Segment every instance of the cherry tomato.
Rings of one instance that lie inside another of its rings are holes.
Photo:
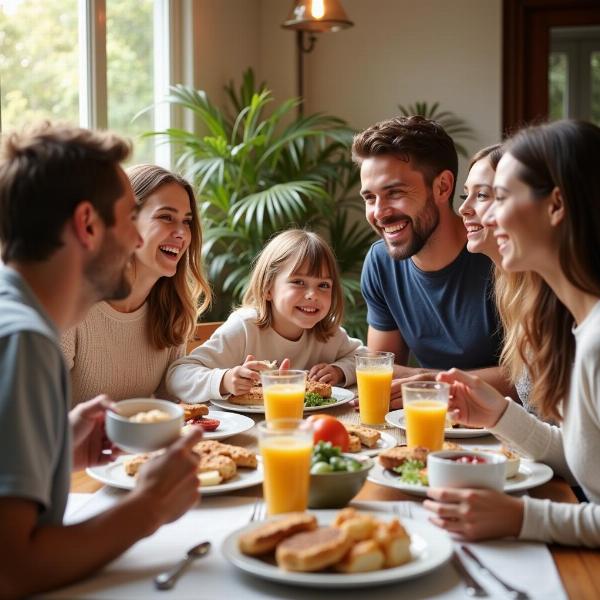
[[[313,441],[315,444],[321,440],[331,442],[333,446],[339,447],[342,452],[347,452],[349,447],[349,435],[343,424],[335,418],[328,415],[320,414],[310,416],[307,420],[312,423],[314,428]]]

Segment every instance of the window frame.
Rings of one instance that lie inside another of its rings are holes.
[[[159,131],[183,125],[183,117],[180,110],[163,99],[168,95],[170,86],[180,82],[197,88],[197,72],[194,58],[197,47],[196,25],[199,18],[199,4],[193,0],[154,0],[154,89],[153,116],[154,130]],[[78,0],[79,74],[79,124],[83,127],[97,129],[107,129],[108,116],[106,37],[106,0]],[[173,147],[156,136],[154,140],[154,159],[156,163],[171,169],[174,162]],[[2,131],[2,114],[0,105],[0,131]]]

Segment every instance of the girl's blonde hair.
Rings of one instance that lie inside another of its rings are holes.
[[[290,273],[307,275],[313,277],[322,277],[327,276],[332,279],[331,305],[327,314],[312,330],[318,340],[324,342],[333,336],[343,319],[343,296],[337,263],[329,245],[316,233],[299,229],[290,229],[274,236],[256,258],[250,280],[242,302],[244,307],[253,307],[257,312],[257,325],[261,328],[272,326],[272,311],[271,302],[266,299],[267,294],[271,289],[277,276],[290,261],[292,265]]]
[[[209,307],[212,296],[211,288],[204,275],[201,261],[202,239],[202,231],[195,198],[192,187],[184,178],[157,165],[141,164],[126,169],[133,189],[138,210],[142,208],[147,198],[162,186],[171,183],[179,184],[188,194],[192,219],[190,226],[191,236],[190,245],[178,263],[175,275],[171,277],[160,277],[151,290],[148,299],[148,330],[151,343],[159,349],[181,345],[187,341],[195,328],[197,317]]]

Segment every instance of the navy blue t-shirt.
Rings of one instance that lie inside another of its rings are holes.
[[[379,240],[372,245],[364,262],[361,279],[361,288],[368,307],[367,319],[369,326],[381,331],[399,330],[407,346],[424,368],[439,369],[457,368],[474,369],[497,365],[501,349],[501,330],[492,293],[492,261],[482,254],[471,254],[464,248],[453,262],[439,271],[427,272],[420,270],[411,259],[395,260],[390,257],[383,241]]]

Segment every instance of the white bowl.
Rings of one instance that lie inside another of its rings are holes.
[[[176,440],[180,435],[184,413],[181,406],[165,400],[140,398],[119,401],[116,405],[118,412],[110,410],[106,412],[105,428],[109,440],[124,450],[133,453],[154,451],[164,447]],[[169,414],[169,419],[160,422],[148,423],[133,422],[129,418],[140,412],[145,412],[157,409]]]
[[[429,487],[452,488],[487,488],[502,491],[504,487],[506,457],[502,455],[464,450],[454,450],[450,451],[441,451],[429,453],[427,460],[427,468]],[[461,457],[476,457],[485,461],[481,463],[470,463],[456,462]]]
[[[500,449],[491,449],[479,448],[473,449],[479,452],[501,455],[506,457],[505,470],[505,478],[508,479],[514,477],[519,473],[520,461],[520,455],[508,448],[503,447]]]

